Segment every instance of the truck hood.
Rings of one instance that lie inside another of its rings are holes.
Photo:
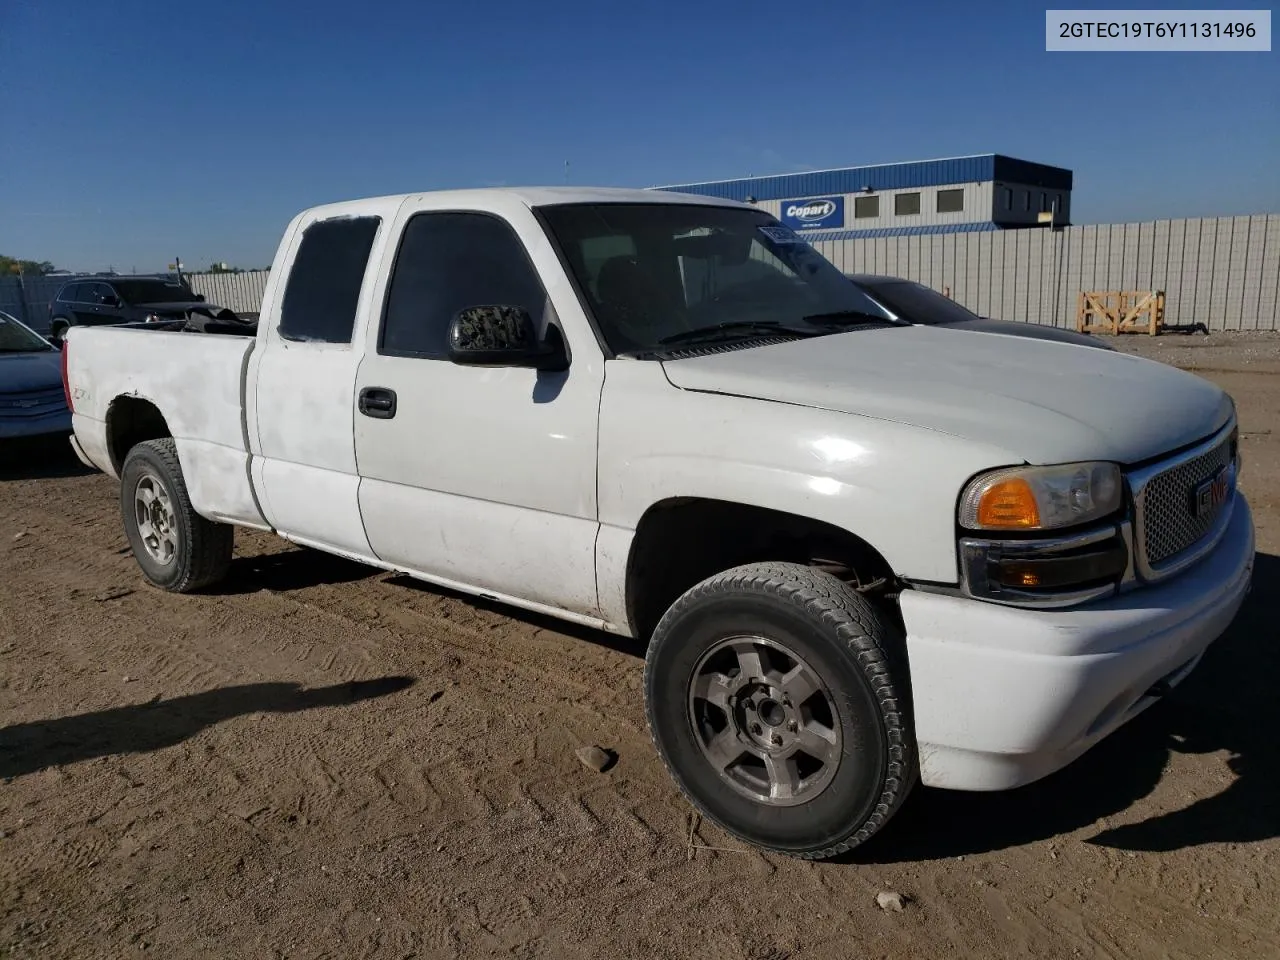
[[[56,351],[11,353],[0,352],[0,393],[16,393],[45,390],[55,386],[61,388],[60,354]]]
[[[1097,459],[1133,463],[1153,458],[1205,436],[1222,426],[1232,415],[1231,399],[1211,382],[1161,363],[1116,352],[1063,343],[938,327],[914,326],[849,332],[662,362],[667,378],[677,388],[781,402],[898,422],[990,444],[1035,464]]]

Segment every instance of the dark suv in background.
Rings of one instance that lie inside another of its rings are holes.
[[[205,298],[178,281],[161,277],[131,277],[73,280],[63,285],[50,305],[50,338],[59,344],[71,326],[80,326],[175,320],[185,319],[194,305],[204,305]]]
[[[1073,344],[1111,350],[1111,346],[1096,337],[1070,330],[1028,322],[997,320],[977,315],[949,297],[923,284],[897,277],[847,273],[847,277],[862,291],[895,317],[915,325],[947,326],[953,329],[1001,334]]]

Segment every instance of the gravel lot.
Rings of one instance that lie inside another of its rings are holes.
[[[1024,955],[1043,958],[1280,957],[1280,696],[1280,335],[1123,337],[1119,347],[1195,370],[1231,390],[1240,408],[1245,458],[1243,485],[1257,512],[1259,555],[1254,591],[1242,615],[1182,688],[1063,772],[1017,792],[976,796],[919,789],[886,831],[843,862],[809,863],[751,852],[691,815],[652,750],[642,716],[640,647],[624,640],[502,610],[256,534],[240,532],[231,579],[214,594],[178,597],[145,586],[126,548],[113,481],[83,471],[61,446],[0,448],[0,956],[22,957],[516,957],[899,958]],[[617,751],[617,764],[599,774],[582,766],[573,752],[592,743]],[[875,895],[888,889],[910,898],[903,912],[881,911]]]

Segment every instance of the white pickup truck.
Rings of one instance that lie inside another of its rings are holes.
[[[540,188],[421,193],[318,206],[295,217],[279,245],[254,336],[117,328],[72,328],[63,357],[77,455],[120,481],[124,529],[145,578],[168,591],[196,591],[225,574],[236,524],[477,595],[646,640],[645,705],[656,748],[692,804],[732,833],[760,847],[816,859],[855,847],[888,822],[915,783],[975,791],[1014,788],[1060,769],[1181,681],[1232,620],[1250,586],[1255,544],[1250,510],[1236,483],[1239,461],[1234,402],[1214,384],[1160,363],[1075,345],[903,324],[889,317],[810,246],[759,208],[658,191]]]

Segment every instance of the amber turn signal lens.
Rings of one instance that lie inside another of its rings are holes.
[[[1041,578],[1040,574],[1026,565],[1015,562],[1007,562],[1000,565],[1000,582],[1005,585],[1030,588],[1041,586]]]
[[[1019,477],[1011,477],[994,484],[983,493],[978,508],[977,515],[979,523],[985,528],[1004,528],[1011,529],[1037,527],[1040,522],[1039,510],[1033,491],[1027,481]]]

